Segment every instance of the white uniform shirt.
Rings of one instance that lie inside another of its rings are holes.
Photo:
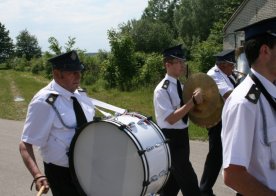
[[[73,93],[66,90],[59,85],[53,80],[36,94],[29,105],[26,120],[24,126],[22,137],[22,141],[26,142],[39,147],[43,161],[47,163],[52,163],[61,166],[67,167],[69,166],[67,153],[69,149],[72,138],[75,135],[76,119],[73,107],[73,102],[70,96],[75,96],[81,105],[88,122],[93,120],[94,114],[94,107],[91,100],[87,97],[85,93],[80,93],[77,90]],[[59,94],[54,104],[59,112],[64,123],[71,128],[66,128],[60,120],[51,105],[46,102],[46,100],[50,93]]]
[[[216,64],[215,66],[210,69],[207,73],[207,75],[211,76],[217,85],[219,90],[220,95],[223,97],[223,95],[229,91],[233,90],[234,88],[234,87],[227,75],[222,72],[217,66]]]
[[[270,161],[273,159],[276,165],[276,114],[262,93],[257,103],[255,104],[249,101],[246,97],[253,83],[254,83],[248,75],[243,82],[233,91],[226,101],[223,109],[222,118],[222,130],[223,160],[223,168],[227,168],[231,164],[240,165],[245,167],[247,171],[262,183],[271,189],[276,190],[276,169],[272,170],[270,167]],[[271,96],[276,97],[276,88],[272,83],[252,69],[251,70],[271,95]],[[267,139],[270,146],[265,145],[264,132],[264,120],[266,123],[267,129]],[[250,93],[250,97],[254,98],[254,95]],[[264,112],[261,111],[261,104],[263,109]]]
[[[181,119],[174,124],[172,125],[168,123],[165,119],[172,113],[177,109],[180,108],[180,100],[177,89],[177,80],[174,78],[166,74],[165,78],[158,84],[154,91],[154,98],[153,96],[155,113],[157,123],[160,128],[175,129],[182,129],[188,127],[188,122],[186,125]],[[164,84],[165,80],[169,80],[169,84],[167,89],[162,88],[163,84]]]

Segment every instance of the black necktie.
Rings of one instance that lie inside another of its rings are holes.
[[[228,77],[229,79],[232,84],[233,84],[234,88],[236,87],[236,83],[229,75]]]
[[[77,129],[78,129],[83,126],[83,125],[87,123],[87,120],[80,104],[76,98],[77,97],[71,97],[73,101],[73,106],[75,113],[77,124]]]
[[[180,100],[180,106],[183,106],[185,104],[183,103],[182,90],[181,85],[179,80],[177,80],[177,89]],[[188,118],[188,112],[182,119],[182,121],[186,124],[187,124]]]

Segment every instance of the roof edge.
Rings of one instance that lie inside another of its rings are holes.
[[[223,32],[225,32],[227,27],[228,27],[238,14],[242,9],[243,8],[244,8],[246,4],[247,4],[249,0],[244,0],[234,13],[226,23],[223,28]]]

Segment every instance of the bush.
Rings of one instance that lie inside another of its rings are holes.
[[[17,57],[15,58],[11,61],[11,66],[14,70],[19,71],[24,71],[31,70],[26,67],[30,67],[30,65],[29,61],[25,58],[24,57],[20,58]]]
[[[0,70],[3,70],[10,69],[9,63],[8,63],[4,62],[6,63],[1,63],[0,66]]]
[[[31,72],[34,74],[38,74],[44,70],[43,61],[43,59],[41,58],[34,58],[30,61],[31,67]]]
[[[165,72],[165,68],[163,65],[163,60],[162,55],[154,53],[153,53],[149,55],[148,54],[145,64],[141,67],[140,71],[139,80],[139,84],[143,86],[145,85],[148,86],[153,84],[157,84],[164,76]]]

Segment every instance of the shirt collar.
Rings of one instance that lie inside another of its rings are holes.
[[[219,71],[226,79],[228,77],[216,64],[215,66],[215,70]]]
[[[78,92],[77,90],[73,93],[65,89],[61,86],[54,80],[52,80],[51,85],[53,89],[54,90],[56,91],[61,95],[65,97],[70,98],[72,96],[76,96],[74,95],[79,93]]]
[[[276,98],[276,86],[263,76],[257,72],[253,69],[251,68],[252,73],[258,78],[265,88],[270,94],[272,97]]]

